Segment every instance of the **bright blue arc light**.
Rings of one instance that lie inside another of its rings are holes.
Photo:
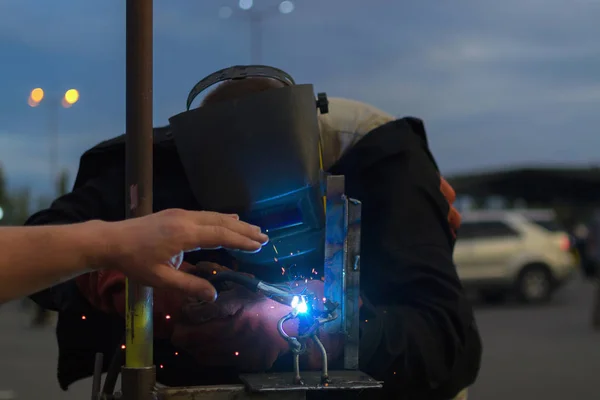
[[[291,307],[299,314],[303,314],[307,312],[308,310],[308,306],[304,297],[305,296],[294,296],[292,300]]]

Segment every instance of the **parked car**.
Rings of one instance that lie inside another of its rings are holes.
[[[576,259],[570,251],[571,245],[569,237],[557,221],[553,211],[545,210],[503,210],[501,211],[479,211],[464,213],[462,225],[459,230],[454,255],[458,273],[466,289],[476,289],[485,301],[502,301],[510,294],[515,294],[522,302],[533,303],[548,301],[556,290],[577,272]]]

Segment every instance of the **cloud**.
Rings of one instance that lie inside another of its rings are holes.
[[[122,30],[123,20],[115,17],[125,12],[121,2],[110,0],[94,3],[88,1],[66,0],[61,0],[49,2],[36,0],[3,0],[0,4],[0,36],[32,48],[46,52],[55,52],[69,55],[73,57],[80,57],[82,53],[99,56],[115,50],[115,46],[120,44],[118,40]]]
[[[600,27],[596,21],[600,11],[600,0],[507,0],[500,2],[468,0],[449,2],[365,2],[361,0],[298,0],[293,14],[272,16],[262,24],[264,62],[284,69],[302,83],[313,83],[316,91],[363,100],[397,116],[412,115],[424,118],[435,154],[445,169],[457,170],[525,162],[594,160],[600,140],[595,132],[600,122],[597,110],[600,105]],[[32,76],[43,85],[54,80],[71,84],[76,78],[83,98],[64,118],[65,136],[74,142],[61,148],[65,162],[75,170],[80,152],[104,138],[121,133],[125,125],[124,97],[125,4],[118,0],[99,2],[72,0],[45,2],[38,0],[0,0],[0,46],[9,56],[11,79],[3,90],[11,98],[30,89]],[[187,92],[198,79],[225,66],[249,62],[249,24],[245,14],[236,8],[236,0],[171,1],[155,2],[154,29],[154,121],[164,124],[169,116],[182,111]],[[41,116],[29,114],[6,98],[0,100],[4,112],[0,117],[0,125],[5,131],[19,132],[19,137],[0,135],[0,156],[11,165],[11,181],[43,182],[47,157],[44,143],[34,131]],[[235,17],[226,20],[218,19],[218,9],[225,4],[234,8]],[[276,10],[277,0],[262,0],[256,5]],[[48,61],[47,68],[30,68],[30,60]],[[24,46],[30,50],[25,57],[18,53]]]
[[[445,67],[463,67],[467,65],[490,66],[489,64],[499,63],[503,65],[513,62],[521,63],[535,61],[553,62],[566,59],[587,57],[597,55],[599,48],[598,44],[578,43],[572,45],[556,44],[515,39],[509,37],[495,36],[486,37],[476,36],[471,37],[467,36],[453,39],[439,45],[433,46],[427,50],[426,57],[429,63]]]

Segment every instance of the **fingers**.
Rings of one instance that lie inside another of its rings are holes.
[[[161,268],[161,274],[160,278],[161,282],[161,287],[179,290],[190,296],[209,302],[213,302],[217,296],[215,288],[206,280],[181,271],[170,268]]]
[[[198,225],[194,230],[190,238],[190,248],[194,248],[198,247],[205,248],[210,248],[223,247],[231,249],[237,249],[252,252],[258,252],[262,247],[262,245],[268,241],[268,237],[258,232],[244,234],[224,226],[216,225]]]
[[[456,198],[456,194],[454,190],[446,180],[442,177],[440,177],[440,189],[445,197],[449,204],[453,204],[455,202]]]
[[[238,219],[240,217],[212,212],[201,211],[203,212],[193,212],[193,221],[200,226],[204,226],[208,225],[226,228],[241,235],[245,236],[264,245],[268,240],[268,236],[262,233],[260,227],[249,224]]]

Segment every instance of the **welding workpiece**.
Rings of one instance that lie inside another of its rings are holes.
[[[327,352],[324,346],[318,337],[319,329],[323,324],[337,319],[338,315],[336,311],[338,304],[335,304],[328,300],[325,301],[325,310],[318,316],[311,315],[311,307],[307,304],[305,296],[294,296],[292,303],[292,311],[280,319],[277,326],[279,334],[289,343],[291,351],[293,355],[293,362],[294,374],[293,383],[297,385],[304,385],[305,383],[300,374],[300,367],[299,358],[306,350],[306,344],[307,340],[312,340],[317,346],[321,354],[322,363],[321,384],[329,384],[329,380]],[[284,323],[294,319],[299,319],[299,327],[298,336],[289,336],[284,329]]]
[[[279,333],[289,344],[293,357],[294,378],[292,383],[300,385],[305,385],[300,373],[300,365],[299,358],[307,349],[306,342],[311,339],[320,351],[322,360],[321,384],[329,384],[327,351],[318,336],[321,326],[338,318],[337,309],[340,305],[325,298],[324,312],[317,312],[307,300],[310,294],[296,294],[278,287],[269,284],[242,273],[231,271],[223,271],[217,273],[208,280],[217,287],[224,282],[234,282],[254,292],[259,292],[276,301],[293,309],[279,320],[277,327]],[[290,336],[284,329],[285,322],[295,319],[299,319],[299,330],[297,336]]]
[[[279,320],[277,327],[279,333],[289,344],[293,357],[294,378],[292,383],[300,385],[305,385],[300,373],[300,365],[299,358],[307,349],[306,343],[309,339],[315,343],[321,353],[322,365],[321,384],[329,384],[327,352],[318,336],[321,326],[338,318],[338,314],[336,310],[340,305],[325,299],[323,312],[318,313],[307,300],[310,294],[294,294],[291,290],[287,291],[279,287],[274,286],[242,273],[231,271],[223,271],[217,273],[208,280],[218,288],[219,284],[225,282],[237,283],[254,292],[259,292],[276,301],[293,309]],[[299,319],[299,330],[297,336],[290,336],[284,329],[285,322],[295,319]]]

